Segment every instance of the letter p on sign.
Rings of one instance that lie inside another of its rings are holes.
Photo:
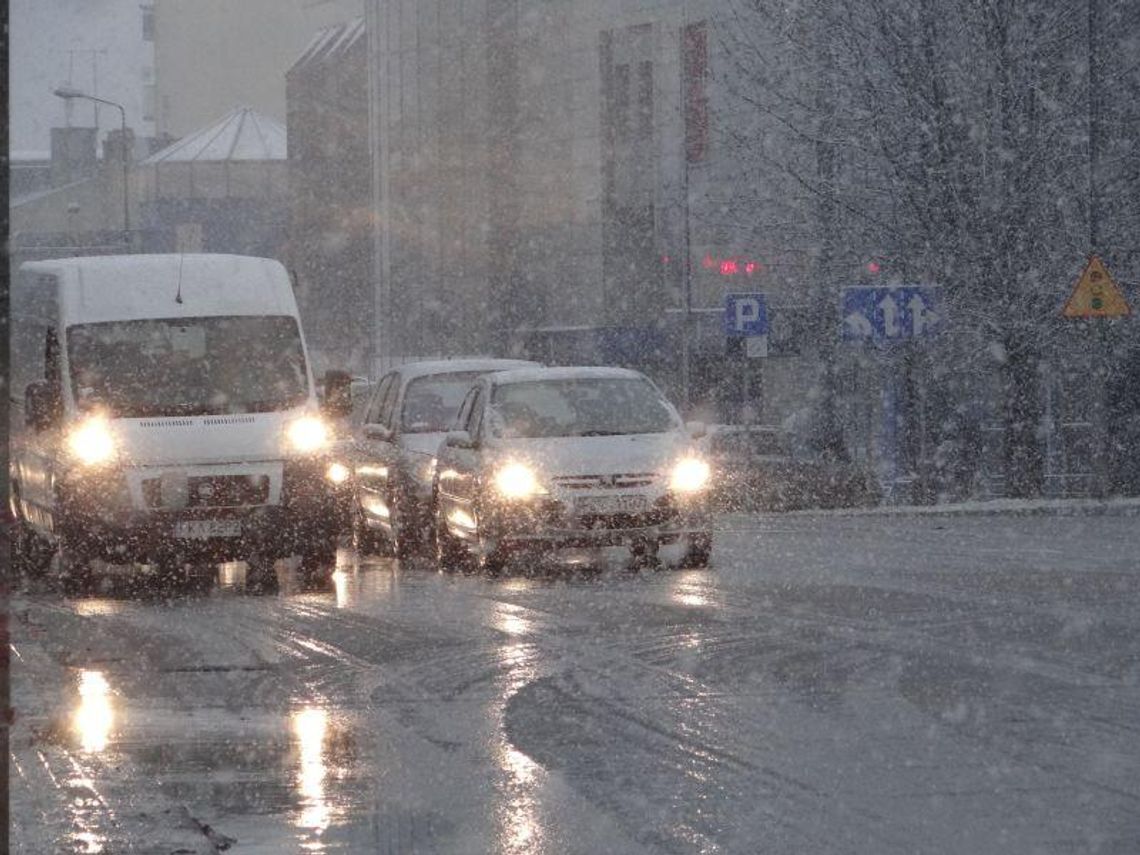
[[[768,334],[768,328],[765,295],[761,293],[753,294],[732,294],[727,296],[725,310],[725,333],[731,336],[759,336]]]
[[[738,331],[744,331],[752,327],[760,319],[760,305],[759,301],[753,298],[744,298],[737,301],[735,305],[735,326]]]

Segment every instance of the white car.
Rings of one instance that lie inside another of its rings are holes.
[[[572,367],[513,370],[484,376],[470,389],[459,413],[457,429],[449,434],[438,455],[433,522],[437,555],[441,568],[498,571],[511,556],[521,555],[587,564],[609,563],[616,557],[634,565],[658,561],[692,567],[708,563],[712,542],[708,497],[711,473],[679,415],[654,384],[639,372],[614,368]]]
[[[539,363],[510,359],[479,358],[409,362],[386,374],[377,384],[359,425],[354,432],[352,474],[354,489],[352,522],[355,546],[361,553],[388,551],[400,558],[407,558],[425,545],[430,519],[430,502],[435,470],[435,454],[455,418],[466,391],[479,375],[510,368],[535,367]]]

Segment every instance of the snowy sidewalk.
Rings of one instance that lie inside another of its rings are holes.
[[[883,505],[871,507],[828,509],[806,509],[782,512],[729,513],[723,516],[730,518],[765,516],[873,516],[878,517],[919,516],[1032,515],[1060,515],[1064,516],[1105,515],[1127,516],[1140,515],[1140,497],[1119,497],[1106,500],[1082,499],[997,499],[927,505]]]

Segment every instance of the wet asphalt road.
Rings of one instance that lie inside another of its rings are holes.
[[[35,585],[13,599],[12,844],[15,852],[721,853],[1140,853],[1140,516],[1089,516],[732,516],[720,520],[711,570],[520,575],[497,579],[437,574],[430,566],[340,554],[333,584],[324,591],[298,591],[286,567],[278,596],[246,596],[241,565],[222,567],[212,589],[172,600],[122,592],[69,600]]]

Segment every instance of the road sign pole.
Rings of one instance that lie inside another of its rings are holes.
[[[1093,488],[1093,497],[1104,500],[1109,494],[1109,462],[1108,393],[1107,388],[1111,364],[1108,326],[1110,322],[1103,319],[1093,320],[1097,330],[1093,357],[1098,388],[1094,399],[1093,428],[1094,433]]]

